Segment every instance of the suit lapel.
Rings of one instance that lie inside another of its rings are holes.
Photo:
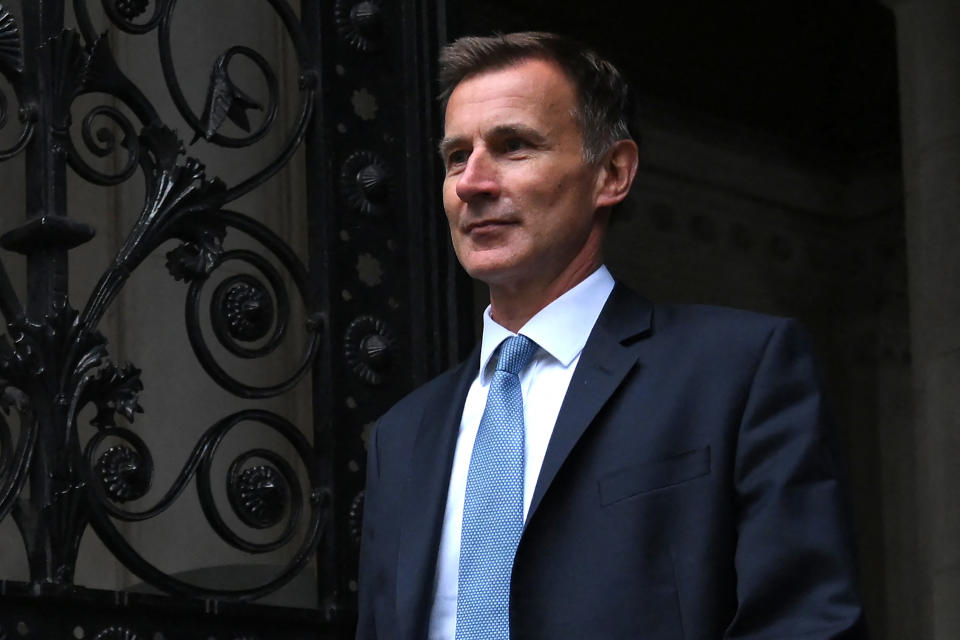
[[[465,398],[479,366],[479,347],[441,384],[425,406],[413,448],[401,522],[397,571],[397,617],[400,626],[398,638],[424,638],[427,634],[427,627],[437,556],[451,470]]]
[[[652,306],[648,301],[618,283],[613,290],[586,343],[562,404],[545,456],[534,492],[527,520],[532,518],[562,465],[584,432],[604,405],[638,361],[640,338],[650,333],[652,318]]]

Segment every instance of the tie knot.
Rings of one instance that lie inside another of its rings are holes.
[[[497,370],[506,372],[516,375],[524,368],[538,348],[537,344],[525,336],[517,335],[509,338],[503,343],[501,347],[497,365]]]

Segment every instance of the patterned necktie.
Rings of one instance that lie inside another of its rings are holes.
[[[509,606],[510,582],[514,557],[523,527],[524,431],[523,402],[518,375],[539,347],[528,337],[517,335],[502,343],[496,371],[490,385],[486,404],[470,460],[465,494],[460,556],[456,626],[456,640],[509,640]]]

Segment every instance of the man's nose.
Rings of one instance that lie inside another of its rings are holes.
[[[456,190],[458,196],[463,202],[468,202],[477,198],[494,198],[498,196],[500,190],[496,167],[490,156],[483,150],[476,149],[470,155],[464,168],[457,181]]]

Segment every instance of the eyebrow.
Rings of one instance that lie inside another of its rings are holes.
[[[467,138],[460,136],[451,138],[444,137],[438,145],[437,150],[442,160],[445,160],[449,151],[454,147],[459,145]]]
[[[536,145],[543,145],[546,141],[545,136],[538,131],[526,125],[520,124],[505,124],[494,127],[485,133],[485,137],[502,138],[513,136],[521,136],[529,139]],[[463,143],[467,138],[464,136],[456,136],[451,138],[444,137],[438,145],[438,151],[442,159],[445,159],[449,151],[453,148]]]

